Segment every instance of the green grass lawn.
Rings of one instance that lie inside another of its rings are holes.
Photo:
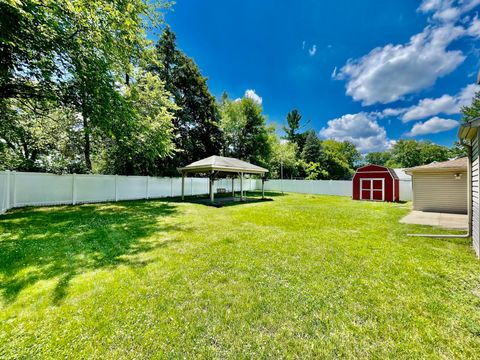
[[[209,358],[307,358],[480,358],[480,264],[470,247],[470,239],[440,239],[407,237],[406,233],[440,231],[424,227],[400,224],[398,220],[409,211],[409,204],[355,202],[343,197],[288,194],[274,197],[274,201],[215,208],[198,204],[161,201],[143,201],[16,210],[0,217],[0,358],[166,358],[186,357]]]

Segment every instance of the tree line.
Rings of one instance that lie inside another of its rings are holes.
[[[349,179],[357,167],[365,161],[384,165],[404,167],[446,159],[462,151],[461,145],[450,149],[426,142],[400,140],[387,152],[367,154],[365,159],[351,141],[319,140],[314,130],[307,129],[309,122],[303,124],[300,112],[295,109],[287,114],[283,137],[278,136],[277,129],[268,124],[261,105],[251,98],[231,99],[226,92],[218,101],[209,91],[207,81],[194,61],[177,47],[175,33],[164,23],[163,16],[170,6],[168,1],[134,0],[112,1],[102,0],[27,0],[19,2],[0,2],[0,169],[62,173],[106,173],[110,174],[172,176],[178,175],[176,169],[198,159],[217,154],[239,158],[269,168],[271,177],[321,179]],[[147,33],[159,27],[164,29],[155,45],[147,39]]]

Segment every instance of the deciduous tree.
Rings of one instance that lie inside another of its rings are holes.
[[[241,98],[243,99],[233,101],[226,99],[222,106],[222,112],[221,126],[225,137],[224,150],[224,155],[235,157],[256,164],[263,166],[268,166],[272,152],[269,134],[274,130],[267,128],[265,116],[262,113],[262,107],[249,98]]]

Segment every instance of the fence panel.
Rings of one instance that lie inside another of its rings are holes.
[[[410,180],[400,180],[399,182],[400,192],[399,196],[401,201],[410,201],[413,199],[412,192],[412,181]]]
[[[9,172],[0,172],[0,214],[4,212],[10,208],[10,202],[9,197],[10,193],[9,180],[8,175],[9,177]]]
[[[130,200],[146,198],[147,188],[147,182],[146,177],[142,176],[117,176],[117,186],[118,200]]]
[[[303,193],[314,194],[339,195],[340,196],[352,196],[352,181],[334,180],[270,180],[265,183],[265,191],[279,191]],[[257,181],[257,188],[261,189],[261,181]]]
[[[75,175],[75,187],[76,193],[72,201],[74,203],[82,203],[108,201],[113,201],[116,199],[115,192],[116,194],[115,176],[93,175]]]
[[[171,179],[169,178],[161,178],[149,177],[149,197],[152,198],[170,197],[171,195]]]
[[[33,206],[47,205],[66,204],[72,203],[73,187],[73,175],[61,175],[34,173],[11,172],[11,203],[12,207]]]

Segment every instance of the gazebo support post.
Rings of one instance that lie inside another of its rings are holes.
[[[243,173],[244,172],[240,173],[240,200],[243,201]]]
[[[186,173],[182,172],[182,178],[181,191],[181,195],[182,201],[184,200],[184,196],[185,184],[185,174]]]
[[[235,198],[234,182],[234,177],[232,177],[232,197]]]
[[[266,178],[262,177],[262,199],[264,199],[264,187],[265,179]]]
[[[214,201],[213,183],[214,180],[213,179],[213,171],[209,178],[210,179],[209,182],[209,186],[210,200],[212,204]]]

